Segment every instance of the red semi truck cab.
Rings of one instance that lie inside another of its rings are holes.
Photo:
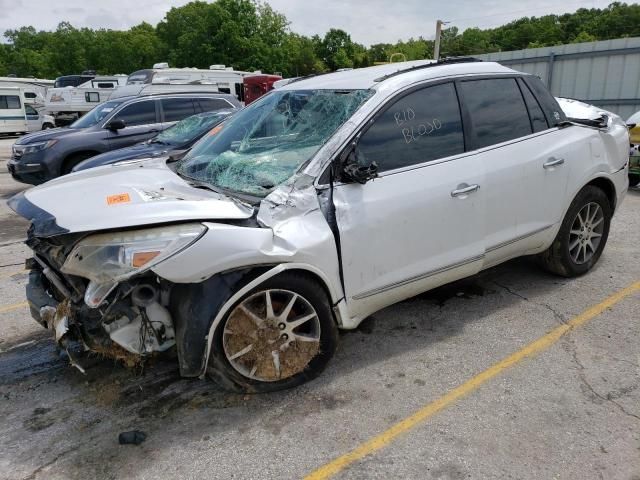
[[[273,89],[273,84],[277,81],[282,79],[282,77],[278,75],[258,74],[256,75],[247,76],[243,78],[244,90],[244,99],[245,105],[248,105]]]

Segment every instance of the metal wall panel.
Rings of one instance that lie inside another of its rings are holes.
[[[640,109],[640,37],[581,43],[477,55],[476,57],[486,61],[496,61],[516,70],[536,75],[541,78],[555,96],[574,98],[598,105],[605,109],[618,113],[625,119]]]

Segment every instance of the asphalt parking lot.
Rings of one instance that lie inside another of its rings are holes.
[[[633,189],[614,218],[608,245],[596,269],[582,278],[567,280],[542,273],[529,258],[516,260],[385,309],[364,322],[358,330],[342,334],[338,355],[320,378],[294,390],[272,394],[247,396],[224,393],[208,381],[180,379],[172,361],[157,362],[141,373],[99,358],[87,359],[90,366],[84,376],[57,353],[52,337],[30,318],[24,299],[25,272],[21,268],[29,250],[21,243],[27,224],[10,213],[5,200],[25,187],[11,180],[5,165],[12,139],[0,139],[0,432],[0,479],[233,478],[309,478],[522,479],[640,479],[640,189]],[[148,438],[139,446],[117,444],[120,431],[143,430]]]

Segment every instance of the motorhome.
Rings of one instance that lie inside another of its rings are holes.
[[[24,90],[18,87],[0,87],[0,134],[11,134],[24,133],[28,131],[26,111],[25,110],[25,103]]]
[[[112,94],[111,99],[126,96],[133,96],[180,91],[190,92],[195,91],[220,92],[235,95],[239,101],[244,101],[244,93],[243,78],[252,75],[261,74],[260,71],[252,72],[238,71],[224,65],[211,65],[208,69],[186,68],[170,68],[167,62],[154,64],[153,68],[136,71],[129,75],[125,86],[118,87]]]
[[[98,104],[108,100],[116,87],[126,84],[127,79],[127,75],[114,75],[112,76],[96,76],[77,86],[67,86],[49,89],[47,93],[45,104],[45,110],[56,118],[56,125],[62,125],[74,120],[91,110]]]
[[[24,93],[24,99],[25,103],[31,105],[37,110],[41,111],[44,107],[47,90],[54,86],[54,80],[9,76],[7,77],[0,77],[0,88],[11,87],[22,88]]]

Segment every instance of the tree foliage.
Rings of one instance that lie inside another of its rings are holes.
[[[125,31],[79,28],[62,21],[54,31],[38,31],[30,25],[4,32],[6,43],[0,43],[0,75],[11,74],[49,78],[91,69],[103,74],[126,73],[149,67],[155,62],[168,61],[172,66],[207,68],[212,64],[223,64],[244,70],[259,70],[291,77],[348,68],[359,68],[382,62],[430,58],[433,54],[433,41],[422,37],[399,41],[394,44],[380,43],[366,47],[353,41],[349,33],[340,29],[331,29],[323,36],[308,37],[292,32],[286,17],[269,6],[256,0],[225,0],[205,1],[197,0],[180,7],[171,8],[156,27],[144,22]],[[524,17],[493,29],[469,28],[461,32],[455,26],[444,30],[442,34],[441,55],[446,56],[471,55],[483,53],[634,36],[640,36],[640,5],[616,2],[603,9],[580,9],[571,14]]]

